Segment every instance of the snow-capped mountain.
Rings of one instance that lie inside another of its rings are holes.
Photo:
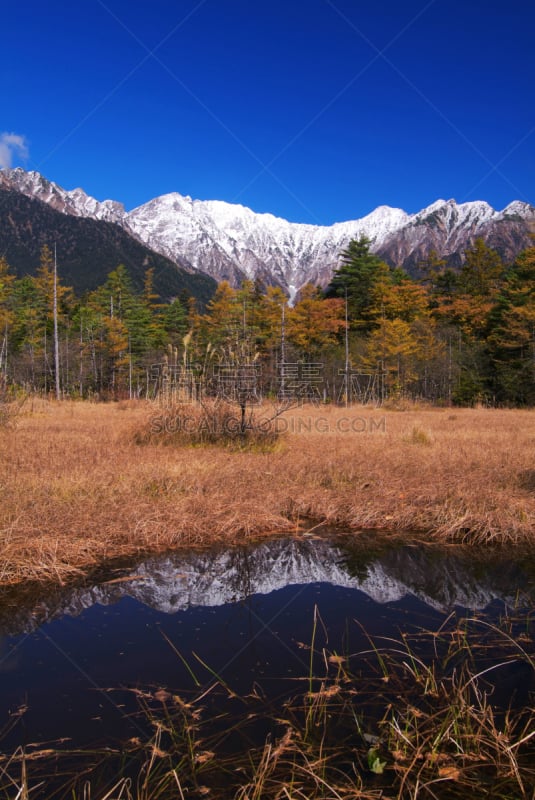
[[[529,233],[535,229],[535,207],[517,200],[499,212],[483,201],[458,204],[453,200],[439,200],[412,216],[401,209],[380,206],[363,218],[327,226],[292,223],[269,214],[259,214],[244,206],[218,201],[200,201],[174,193],[158,197],[128,213],[120,203],[110,200],[100,202],[90,197],[81,189],[65,190],[36,173],[17,169],[0,171],[0,181],[18,191],[46,202],[65,214],[106,220],[120,225],[153,250],[179,263],[186,262],[194,269],[237,285],[245,278],[259,278],[267,284],[279,285],[292,296],[307,282],[326,285],[339,261],[339,254],[353,238],[366,234],[373,242],[372,249],[392,265],[411,269],[433,249],[453,265],[461,264],[463,251],[480,236],[508,260],[531,243]]]
[[[214,607],[241,601],[255,594],[268,594],[288,586],[324,583],[362,591],[375,602],[382,604],[395,602],[408,595],[413,595],[437,611],[446,612],[457,606],[473,609],[484,609],[495,599],[513,605],[526,597],[531,604],[532,584],[515,563],[500,562],[493,565],[487,562],[483,571],[475,559],[427,548],[419,549],[411,546],[391,549],[380,557],[357,553],[325,540],[306,538],[266,542],[254,547],[159,556],[146,560],[118,579],[92,586],[69,591],[60,598],[44,599],[36,604],[34,597],[31,610],[14,613],[10,606],[8,618],[0,621],[0,631],[10,634],[33,630],[44,622],[65,615],[75,616],[95,604],[110,605],[127,596],[163,613],[173,613],[194,607]]]
[[[269,214],[257,214],[248,208],[219,201],[199,201],[173,193],[155,199],[127,214],[128,225],[153,249],[172,258],[180,253],[197,269],[235,284],[245,277],[252,279],[259,278],[268,283],[278,285],[292,294],[308,282],[323,285],[328,282],[337,263],[340,250],[347,246],[350,240],[363,233],[379,242],[405,225],[409,217],[403,210],[380,207],[361,220],[336,224],[329,227],[292,223]]]

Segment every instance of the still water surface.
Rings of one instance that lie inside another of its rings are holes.
[[[2,740],[3,749],[67,737],[74,746],[113,745],[146,732],[136,715],[136,690],[201,691],[218,677],[240,696],[254,689],[267,697],[282,697],[295,689],[295,680],[310,673],[309,648],[316,619],[314,646],[318,653],[354,654],[370,648],[369,637],[378,642],[423,630],[437,630],[457,617],[477,615],[491,623],[513,612],[523,626],[530,625],[535,596],[533,565],[499,555],[481,560],[452,550],[407,545],[372,551],[314,538],[273,541],[235,550],[171,555],[146,560],[102,583],[33,599],[29,607],[11,600],[0,609],[0,713],[4,726],[10,720],[18,720]],[[532,678],[520,665],[501,673],[508,699],[527,693]]]

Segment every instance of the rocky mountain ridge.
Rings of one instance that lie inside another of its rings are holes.
[[[119,264],[124,264],[128,269],[134,289],[143,290],[145,271],[151,267],[154,271],[154,284],[156,292],[166,301],[178,296],[195,296],[202,307],[213,296],[217,283],[205,273],[197,272],[181,261],[173,260],[153,251],[122,226],[102,218],[70,214],[59,211],[53,205],[11,188],[0,180],[0,252],[18,277],[34,274],[39,266],[41,247],[57,245],[58,264],[63,284],[73,287],[78,294],[96,289]]]

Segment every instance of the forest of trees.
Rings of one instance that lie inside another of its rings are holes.
[[[120,264],[100,287],[79,298],[61,282],[51,249],[44,247],[35,275],[16,279],[5,259],[0,259],[0,385],[4,393],[31,392],[105,399],[154,396],[165,391],[193,398],[205,393],[222,393],[236,399],[241,392],[256,398],[281,396],[333,402],[380,401],[394,397],[420,398],[443,404],[535,405],[535,246],[526,250],[511,264],[504,264],[496,252],[479,239],[467,252],[461,270],[451,270],[434,252],[418,266],[417,279],[386,264],[370,251],[371,242],[365,237],[350,242],[326,291],[308,284],[291,307],[282,290],[246,280],[238,290],[223,281],[202,313],[192,297],[182,296],[165,305],[154,292],[154,271],[147,270],[143,292],[134,292],[127,270]]]

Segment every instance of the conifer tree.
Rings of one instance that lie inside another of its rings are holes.
[[[350,322],[351,327],[356,330],[369,331],[377,324],[377,320],[381,318],[381,309],[377,305],[377,290],[379,284],[388,284],[391,279],[389,267],[377,256],[370,252],[371,240],[364,235],[358,239],[352,240],[346,249],[340,254],[341,264],[335,271],[332,279],[325,293],[326,298],[340,297],[347,298]]]
[[[504,286],[491,317],[491,327],[488,339],[488,343],[495,371],[496,389],[500,401],[508,400],[519,404],[535,403],[535,246],[522,252],[508,271]]]

